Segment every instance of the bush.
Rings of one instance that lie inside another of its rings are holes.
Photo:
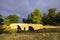
[[[60,26],[60,23],[55,23],[56,26]]]
[[[11,27],[9,26],[7,26],[4,31],[4,33],[9,33],[11,29]]]
[[[3,29],[1,24],[0,27],[0,34],[2,34],[4,30],[4,27]]]
[[[4,22],[4,24],[8,25],[6,26],[10,25],[10,20],[8,19],[7,18]]]

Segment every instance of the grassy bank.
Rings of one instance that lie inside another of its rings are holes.
[[[0,40],[60,40],[60,30],[59,32],[60,29],[42,29],[44,30],[40,29],[42,30],[30,31],[23,31],[16,33],[18,32],[13,30],[10,32],[8,32],[0,34]]]
[[[24,33],[8,33],[6,34],[4,33],[0,35],[0,40],[60,40],[60,33],[56,33],[58,32],[55,33],[53,32],[47,33],[48,32],[44,33],[36,33],[26,32],[28,33],[22,32]]]

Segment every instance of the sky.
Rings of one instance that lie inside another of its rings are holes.
[[[15,14],[19,16],[21,18],[27,18],[28,17],[28,13],[29,15],[35,8],[39,8],[41,10],[42,14],[49,11],[48,10],[48,9],[53,8],[57,8],[58,13],[60,10],[60,0],[0,0],[0,14],[1,14],[5,17],[10,14]]]

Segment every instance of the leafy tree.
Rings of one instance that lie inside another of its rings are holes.
[[[52,8],[47,11],[49,11],[48,16],[49,19],[48,22],[49,20],[48,24],[53,25],[55,25],[54,19],[56,14],[56,8]]]
[[[33,12],[32,11],[30,15],[29,13],[28,20],[27,18],[26,22],[31,23],[37,23],[37,24],[41,23],[41,13],[39,9],[37,7]]]
[[[58,12],[55,17],[55,23],[56,25],[60,25],[60,12]]]
[[[51,8],[47,11],[49,11],[48,16],[53,17],[55,17],[56,13],[56,8]]]
[[[48,22],[49,19],[46,13],[45,12],[42,18],[42,23],[43,25],[47,25],[49,21]]]
[[[42,18],[42,21],[44,25],[55,25],[55,18],[56,12],[56,8],[51,8],[48,10],[49,12],[46,16],[46,14],[45,12]]]
[[[14,14],[12,14],[8,15],[5,19],[7,20],[5,21],[10,21],[10,23],[14,23],[18,22],[19,17],[18,16]]]
[[[1,14],[0,15],[0,23],[1,25],[3,21],[4,21]]]
[[[22,21],[25,23],[26,21],[26,19],[24,17]]]

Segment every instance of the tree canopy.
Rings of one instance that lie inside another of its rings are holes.
[[[47,25],[45,24],[50,25],[55,25],[55,20],[54,22],[56,13],[56,8],[51,8],[48,10],[48,14],[46,15],[45,13],[43,17],[42,18],[43,25],[44,24]]]
[[[32,14],[29,14],[27,19],[26,22],[31,23],[35,23],[40,24],[41,22],[41,11],[37,8],[32,12],[30,13]]]
[[[54,21],[55,19],[55,24],[58,25],[60,25],[60,13],[59,11],[56,15]]]
[[[8,15],[5,19],[5,24],[7,22],[8,23],[7,21],[11,22],[10,23],[14,23],[18,22],[19,17],[18,16],[14,14],[12,14]]]

